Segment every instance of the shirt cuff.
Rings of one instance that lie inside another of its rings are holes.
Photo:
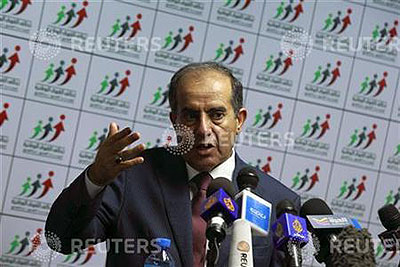
[[[101,186],[97,185],[90,181],[88,174],[88,168],[85,172],[85,182],[86,186],[89,196],[93,199],[96,195],[102,191],[105,186]]]

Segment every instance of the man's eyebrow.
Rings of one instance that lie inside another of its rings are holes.
[[[197,110],[187,107],[185,107],[180,111],[183,112],[199,112]]]
[[[206,112],[226,112],[227,109],[225,107],[221,106],[222,107],[217,107],[211,108]]]

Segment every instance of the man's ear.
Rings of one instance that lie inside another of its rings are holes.
[[[173,124],[177,123],[176,122],[177,117],[176,113],[170,112],[169,114],[170,120],[172,123]]]
[[[241,131],[245,121],[247,117],[247,110],[245,108],[241,108],[238,112],[236,116],[237,124],[236,134],[239,134]]]

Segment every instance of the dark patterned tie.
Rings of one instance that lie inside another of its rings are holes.
[[[192,180],[196,185],[198,190],[193,197],[192,202],[192,218],[193,240],[193,260],[194,258],[193,267],[203,267],[205,262],[206,231],[207,224],[200,216],[202,203],[206,198],[206,192],[209,185],[212,179],[211,175],[207,172],[202,172],[195,176]]]

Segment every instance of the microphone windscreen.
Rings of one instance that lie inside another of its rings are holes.
[[[258,186],[259,178],[255,169],[251,167],[245,167],[239,171],[237,179],[237,184],[240,192],[246,188],[250,188],[252,190],[253,190]]]
[[[223,177],[219,177],[212,180],[207,190],[206,196],[208,197],[221,188],[232,198],[234,197],[235,193],[235,189],[232,183],[229,179]]]
[[[317,198],[314,198],[307,200],[302,206],[300,210],[300,216],[304,218],[308,215],[333,215],[332,211],[329,207],[324,200]]]
[[[374,245],[371,235],[366,228],[359,230],[351,226],[347,226],[337,235],[337,239],[331,243],[331,260],[332,266],[339,267],[343,267],[376,266],[375,258]],[[353,245],[352,249],[348,248]]]
[[[280,218],[281,215],[285,213],[288,213],[294,215],[298,215],[298,212],[295,207],[292,201],[288,200],[289,199],[284,199],[277,204],[276,209],[277,218]]]
[[[400,226],[400,213],[398,209],[393,204],[389,204],[384,206],[378,210],[378,214],[381,222],[384,227],[388,230],[394,230],[399,228]]]

